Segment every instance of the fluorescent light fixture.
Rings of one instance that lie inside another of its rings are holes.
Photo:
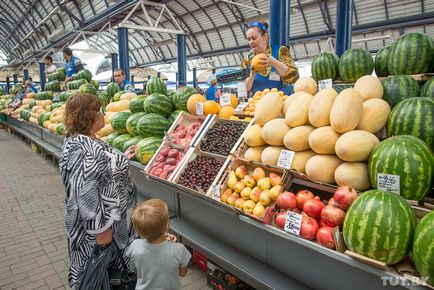
[[[53,41],[59,37],[64,34],[64,30],[63,28],[59,28],[59,29],[55,31],[50,35],[46,38],[48,38],[48,40]]]

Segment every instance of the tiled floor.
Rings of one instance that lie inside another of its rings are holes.
[[[63,220],[64,192],[57,166],[51,159],[32,152],[30,146],[18,137],[8,133],[5,129],[0,129],[0,290],[17,289],[69,289],[67,285],[67,253],[65,232]],[[209,289],[206,285],[206,275],[196,267],[191,267],[187,276],[181,279],[182,289],[189,290]]]

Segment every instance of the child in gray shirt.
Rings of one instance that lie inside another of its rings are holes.
[[[137,279],[136,290],[148,289],[157,290],[171,290],[180,289],[180,281],[179,276],[185,276],[188,270],[187,266],[191,256],[190,252],[182,244],[174,242],[168,233],[169,225],[168,211],[167,204],[159,199],[150,199],[137,206],[133,211],[131,219],[136,231],[142,238],[133,241],[126,251],[126,255],[132,259],[137,271]]]

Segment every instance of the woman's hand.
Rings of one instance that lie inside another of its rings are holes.
[[[266,57],[262,58],[265,65],[265,66],[270,67],[274,67],[276,64],[277,60],[272,56],[268,54],[267,53]]]
[[[96,234],[96,244],[101,245],[106,245],[111,243],[112,241],[113,233],[111,228],[109,228],[109,229],[99,234]]]

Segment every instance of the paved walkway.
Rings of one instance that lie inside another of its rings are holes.
[[[67,251],[65,231],[63,222],[64,188],[60,178],[57,165],[53,163],[52,159],[32,152],[30,145],[15,135],[10,134],[5,130],[0,129],[0,290],[17,289],[70,289],[67,285]],[[195,267],[191,267],[188,275],[181,280],[182,290],[193,290],[206,289],[206,275]]]

